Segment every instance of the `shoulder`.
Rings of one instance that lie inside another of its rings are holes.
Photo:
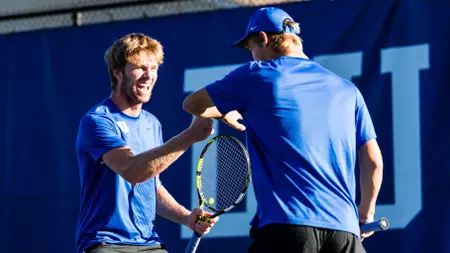
[[[274,67],[271,61],[265,62],[267,61],[251,61],[246,64],[242,65],[241,67],[246,70],[250,73],[253,73],[258,72],[265,69],[269,69]]]
[[[96,105],[83,115],[80,121],[80,128],[85,127],[92,127],[96,125],[103,124],[115,124],[114,116],[113,118],[110,106],[104,101],[102,101],[102,102]]]
[[[314,61],[310,61],[310,64],[314,66],[319,69],[318,71],[326,75],[326,80],[327,80],[329,84],[333,84],[337,86],[340,90],[344,90],[348,96],[352,98],[356,98],[360,93],[357,87],[354,83],[347,79],[342,77],[339,75],[331,71],[320,64]]]
[[[237,67],[226,75],[225,80],[231,81],[235,81],[237,80],[241,81],[253,79],[256,75],[257,77],[263,69],[267,68],[267,63],[259,61],[250,61]]]
[[[255,61],[250,61],[246,63],[239,66],[229,73],[229,76],[245,76],[262,68],[260,67],[264,64],[263,62]]]

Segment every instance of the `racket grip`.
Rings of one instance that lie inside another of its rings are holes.
[[[377,231],[384,230],[388,229],[390,224],[388,219],[383,217],[375,221],[367,223],[362,224],[361,227],[361,231],[364,233],[373,232]]]
[[[195,253],[199,244],[201,239],[201,235],[196,232],[194,232],[185,251],[185,253]]]

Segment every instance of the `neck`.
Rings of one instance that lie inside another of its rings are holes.
[[[123,95],[120,91],[118,92],[113,91],[110,97],[110,98],[115,105],[125,114],[132,117],[136,117],[140,114],[142,107],[142,103],[133,103]]]
[[[300,46],[293,46],[285,48],[282,52],[280,52],[277,56],[277,57],[286,56],[295,57],[300,58],[309,59],[309,58],[303,51],[302,47]]]
[[[294,52],[292,53],[284,54],[284,56],[298,57],[299,58],[310,59],[302,52]]]

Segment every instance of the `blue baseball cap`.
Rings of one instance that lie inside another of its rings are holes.
[[[251,35],[256,34],[262,31],[270,33],[287,33],[300,34],[300,29],[288,26],[284,26],[285,19],[289,19],[293,21],[292,17],[284,11],[278,8],[272,7],[264,7],[264,8],[257,9],[251,17],[244,36],[233,44],[232,46],[236,46],[243,47],[246,39]]]

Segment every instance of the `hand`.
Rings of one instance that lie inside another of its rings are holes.
[[[219,219],[219,217],[216,217],[210,220],[211,221],[197,222],[199,217],[203,216],[210,217],[214,214],[201,210],[203,209],[196,208],[191,211],[191,212],[188,217],[188,222],[186,225],[191,229],[195,231],[199,234],[201,235],[209,233],[210,230]]]
[[[214,133],[213,125],[213,121],[214,120],[205,118],[195,117],[188,129],[185,132],[189,135],[189,139],[193,140],[195,142],[203,141]]]
[[[227,113],[223,119],[222,119],[224,123],[225,123],[231,127],[235,128],[237,130],[242,131],[246,130],[246,127],[242,124],[237,121],[243,119],[242,115],[237,111],[235,110]]]
[[[358,210],[359,214],[359,222],[362,226],[362,224],[374,221],[374,212],[370,212],[366,211],[360,207]],[[362,241],[366,238],[370,237],[374,232],[369,232],[367,233],[361,233],[361,241]]]

